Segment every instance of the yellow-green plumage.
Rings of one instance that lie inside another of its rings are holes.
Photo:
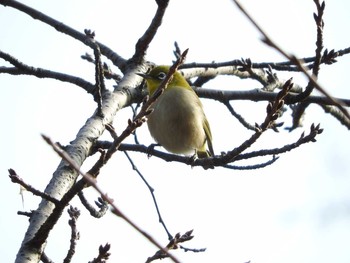
[[[149,115],[147,123],[150,132],[153,138],[167,150],[172,153],[190,155],[196,153],[201,158],[214,155],[212,144],[212,137],[208,121],[204,113],[202,104],[197,95],[190,86],[185,79],[179,72],[175,72],[171,81],[168,85],[164,92],[156,101],[152,106],[153,112]],[[143,74],[146,80],[150,95],[152,95],[158,87],[169,71],[169,66],[157,66],[147,75]],[[209,151],[206,148],[208,143]]]

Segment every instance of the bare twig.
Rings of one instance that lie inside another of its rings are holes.
[[[280,148],[268,149],[260,150],[247,153],[244,153],[240,155],[236,158],[236,161],[261,156],[272,155],[276,155],[288,152],[302,145],[303,144],[316,141],[316,136],[322,133],[323,131],[319,124],[315,126],[313,123],[310,127],[310,132],[306,136],[304,132],[300,135],[299,139],[295,142],[290,144],[288,144]]]
[[[101,60],[101,53],[100,48],[98,44],[94,39],[95,35],[95,33],[90,30],[85,29],[85,34],[89,37],[90,37],[94,44],[95,44],[93,50],[94,50],[95,62],[95,87],[94,98],[98,105],[97,112],[98,116],[99,116],[103,117],[102,106],[102,94],[106,89],[105,83],[104,80],[104,71]]]
[[[149,45],[153,39],[156,34],[158,29],[160,26],[167,7],[168,5],[169,0],[156,0],[158,7],[155,15],[150,25],[147,29],[143,35],[138,41],[136,44],[135,50],[135,54],[133,56],[131,60],[136,62],[137,63],[138,63],[143,59],[145,55]]]
[[[56,206],[60,206],[60,201],[48,195],[47,194],[36,189],[30,185],[25,183],[16,173],[13,169],[9,169],[9,176],[12,182],[20,185],[33,194],[42,198],[46,200],[50,201],[56,205]]]
[[[258,62],[252,63],[252,68],[257,69],[266,69],[271,68],[278,71],[283,71],[300,72],[300,69],[296,66],[294,62],[287,60],[288,61],[276,62]],[[237,67],[242,66],[242,59],[235,59],[230,61],[218,62],[203,63],[193,62],[184,64],[179,67],[179,69],[200,68],[213,68],[232,67]],[[329,65],[333,63],[329,63],[331,60],[334,64],[336,58],[346,55],[350,53],[350,47],[342,49],[336,51],[332,50],[325,54],[329,53],[333,56],[327,56],[323,55],[322,63]],[[316,58],[315,56],[313,57],[308,57],[300,58],[300,61],[305,64],[305,68],[312,69]]]
[[[66,34],[73,38],[78,40],[85,45],[90,46],[88,47],[94,48],[94,44],[91,39],[84,34],[72,28],[67,25],[44,14],[37,10],[17,1],[13,0],[10,1],[6,0],[0,0],[0,4],[4,6],[9,6],[14,8],[44,23],[49,25],[54,28],[58,31],[62,33]],[[109,48],[101,43],[98,44],[101,50],[101,53],[113,62],[113,64],[120,68],[123,71],[125,68],[126,62],[127,61]]]
[[[317,31],[317,37],[315,55],[315,61],[313,64],[312,72],[314,76],[318,76],[318,75],[322,61],[322,51],[324,46],[323,45],[323,36],[324,22],[323,18],[325,7],[325,3],[323,0],[322,5],[319,0],[314,0],[315,3],[317,8],[317,13],[318,14],[314,13],[314,18],[316,23]],[[311,93],[312,92],[308,93],[311,94]]]
[[[276,162],[279,158],[274,155],[273,155],[272,159],[269,160],[265,162],[257,164],[251,165],[242,166],[234,165],[227,164],[223,165],[222,166],[229,169],[238,170],[252,170],[264,168],[270,165],[271,165]],[[243,154],[239,155],[240,156]],[[236,159],[237,161],[237,158]]]
[[[343,114],[348,118],[350,118],[348,111],[344,108],[342,103],[338,101],[334,98],[322,87],[321,87],[314,76],[308,73],[308,69],[304,66],[302,61],[295,56],[296,55],[289,54],[286,52],[275,43],[265,32],[247,12],[239,2],[238,0],[233,0],[234,2],[242,12],[260,32],[263,36],[263,42],[264,42],[268,45],[274,48],[286,58],[295,64],[305,76],[307,76],[311,84],[320,92],[324,95],[336,105]]]
[[[111,67],[105,62],[103,64],[103,73],[105,78],[107,79],[111,79],[115,81],[117,83],[119,83],[122,78],[122,76],[112,71]],[[81,56],[82,59],[92,63],[95,65],[95,61],[89,53],[84,53],[86,54],[82,55]]]
[[[38,68],[31,66],[25,64],[14,57],[4,52],[0,51],[0,57],[12,64],[15,68],[4,67],[0,67],[0,73],[6,73],[16,75],[31,75],[40,78],[50,78],[62,81],[63,82],[67,82],[78,86],[84,89],[84,90],[92,95],[95,88],[93,84],[79,77],[74,76],[70,75],[41,68]]]
[[[180,48],[178,43],[177,42],[176,40],[174,43],[174,46],[175,50],[173,52],[174,55],[176,60],[179,59],[182,53],[181,49]],[[173,62],[175,62],[174,60]]]
[[[78,194],[80,200],[84,206],[90,213],[90,215],[96,218],[100,218],[104,216],[108,210],[108,203],[103,200],[103,199],[99,197],[97,202],[96,200],[95,203],[98,206],[99,210],[98,212],[87,200],[84,195],[82,191],[81,190]]]
[[[154,193],[154,188],[150,185],[146,179],[139,170],[127,152],[128,151],[124,151],[124,153],[129,161],[132,167],[132,168],[139,176],[146,185],[151,194],[156,210],[158,216],[158,220],[162,225],[168,236],[168,238],[170,241],[173,237],[167,228],[165,223],[161,215],[158,204],[157,200]]]
[[[267,86],[269,84],[268,79],[264,76],[266,75],[264,71],[262,70],[254,70],[252,66],[252,62],[251,59],[247,58],[248,59],[241,59],[242,65],[242,66],[239,70],[242,72],[246,72],[249,74],[249,78],[252,79],[254,79],[260,82],[263,86]]]
[[[297,141],[279,148],[269,149],[264,149],[247,153],[242,153],[236,156],[234,160],[235,161],[245,160],[258,157],[270,155],[277,156],[278,154],[282,154],[292,150],[306,143],[315,141],[316,136],[323,132],[319,125],[311,125],[309,134],[307,136],[303,133]],[[160,151],[153,149],[151,149],[147,146],[143,145],[125,144],[125,143],[120,145],[119,151],[135,151],[150,154],[153,156],[160,158],[168,162],[180,162],[180,163],[196,165],[197,159],[193,164],[193,160],[188,157],[169,153]],[[215,162],[217,166],[221,165],[229,169],[245,170],[247,169],[262,168],[276,161],[279,158],[275,157],[265,163],[258,164],[250,166],[241,166],[229,165],[222,161],[220,156],[215,156],[213,162]],[[109,148],[112,142],[103,141],[99,141],[98,144],[101,148]]]
[[[174,249],[178,249],[180,247],[184,249],[186,251],[199,252],[203,252],[207,249],[191,249],[182,247],[180,244],[190,240],[194,238],[193,234],[192,236],[193,230],[189,230],[191,231],[187,231],[185,234],[181,235],[179,234],[181,233],[177,233],[174,238],[172,238],[166,247],[167,248],[158,251],[152,256],[147,259],[145,263],[149,263],[155,260],[162,259],[169,257],[170,256],[166,253],[163,252]]]
[[[26,216],[30,218],[32,216],[33,212],[33,211],[30,212],[18,211],[17,214],[20,215]]]
[[[138,104],[134,107],[133,105],[130,106],[132,110],[133,116],[132,114],[132,119],[135,119],[136,115],[137,117],[138,110],[141,106],[141,103],[136,103]],[[135,130],[132,134],[134,138],[135,144],[139,144],[139,142],[137,134],[137,130]]]
[[[88,262],[90,263],[103,263],[107,261],[105,260],[108,260],[111,253],[109,253],[109,252],[111,245],[107,243],[105,246],[100,245],[99,250],[99,254],[97,258],[95,258],[91,261]]]
[[[259,125],[256,125],[256,130],[254,134],[248,139],[236,148],[228,152],[223,156],[219,158],[207,158],[212,162],[211,164],[215,165],[219,165],[226,164],[235,160],[235,158],[245,150],[251,146],[260,137],[263,132],[272,127],[274,123],[279,116],[279,110],[283,107],[284,103],[284,99],[287,95],[293,84],[290,78],[285,84],[281,91],[278,94],[275,101],[269,103],[267,107],[267,114],[265,119],[263,123]],[[203,161],[199,159],[195,161],[197,162]]]
[[[246,128],[249,130],[255,130],[255,126],[254,126],[250,124],[239,114],[234,110],[232,106],[229,102],[228,100],[226,101],[223,102],[223,103],[234,117]]]
[[[58,155],[62,158],[77,172],[84,177],[85,180],[96,190],[101,194],[102,198],[108,202],[113,208],[112,212],[120,217],[125,221],[133,228],[147,239],[153,244],[160,249],[163,250],[162,246],[151,236],[139,227],[130,219],[115,205],[113,200],[105,193],[103,191],[97,184],[96,179],[90,175],[81,171],[80,168],[68,154],[64,151],[48,137],[44,135],[41,135],[44,139],[53,149]],[[169,257],[175,262],[179,262],[173,255],[169,254]],[[167,253],[167,251],[163,251]]]
[[[70,246],[66,256],[63,262],[64,263],[70,263],[72,259],[74,254],[75,254],[76,242],[80,237],[80,235],[77,229],[76,222],[80,215],[80,212],[78,208],[73,208],[75,207],[70,206],[69,210],[68,208],[68,213],[70,217],[70,220],[68,221],[69,225],[71,228],[71,233]]]
[[[325,3],[320,4],[319,0],[314,0],[317,7],[318,14],[314,13],[314,19],[316,23],[317,31],[317,35],[315,55],[315,60],[312,66],[312,73],[315,79],[317,79],[322,61],[323,39],[323,31],[324,25],[323,16],[325,7]],[[293,126],[288,130],[291,130],[301,125],[302,121],[302,117],[305,111],[309,105],[309,103],[305,103],[304,100],[309,97],[314,89],[313,82],[309,81],[304,91],[296,96],[293,102],[298,102],[298,101],[302,102],[298,104],[293,108]]]

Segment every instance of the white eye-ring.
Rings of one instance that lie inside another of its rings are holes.
[[[166,73],[162,72],[159,72],[159,75],[158,73],[157,77],[159,80],[163,80],[166,76]]]

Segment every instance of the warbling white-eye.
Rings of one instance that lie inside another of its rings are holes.
[[[212,144],[212,135],[208,121],[203,110],[203,106],[197,95],[182,75],[177,70],[164,91],[151,107],[153,110],[149,116],[147,122],[150,133],[155,140],[168,151],[177,154],[192,155],[196,154],[200,158],[208,157],[214,155]],[[169,72],[169,66],[157,66],[147,74],[137,74],[145,78],[150,96],[156,91],[160,84]]]

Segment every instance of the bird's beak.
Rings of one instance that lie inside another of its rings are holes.
[[[148,75],[143,73],[135,73],[138,75],[146,79],[152,78]]]

